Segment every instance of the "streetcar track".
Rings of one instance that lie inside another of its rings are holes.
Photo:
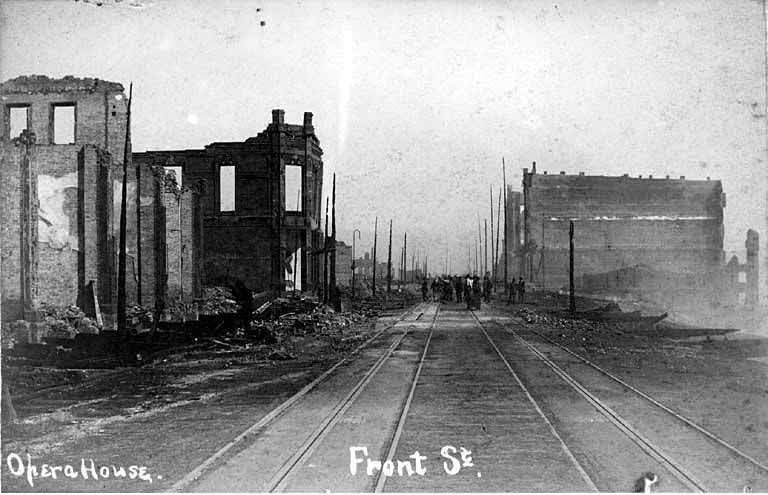
[[[546,336],[534,330],[528,330],[555,346],[575,357],[581,361],[634,393],[677,419],[688,426],[696,430],[706,436],[713,441],[724,447],[736,455],[751,463],[755,466],[768,473],[768,466],[719,437],[705,428],[672,409],[618,377],[609,372],[588,359],[559,344]]]
[[[641,433],[626,420],[569,374],[513,330],[507,329],[535,355],[558,375],[563,381],[567,383],[599,411],[605,417],[645,452],[666,468],[684,485],[695,492],[707,492],[708,490],[703,483],[686,470],[682,465]]]
[[[380,370],[409,333],[413,327],[412,323],[389,347],[366,372],[363,376],[347,394],[314,430],[304,442],[269,481],[264,491],[273,492],[280,491],[285,486],[286,481],[295,470],[302,466],[305,460],[314,452],[316,447],[322,440],[336,425],[379,370]]]
[[[645,452],[662,464],[680,481],[692,490],[702,492],[708,491],[705,485],[686,470],[684,466],[662,450],[637,430],[625,419],[617,413],[561,367],[512,328],[504,325],[499,325],[515,337],[541,361],[552,369],[554,373],[583,397],[604,416]],[[660,409],[691,429],[705,436],[709,440],[728,450],[730,454],[738,457],[763,471],[768,472],[768,468],[764,464],[738,449],[708,430],[671,409],[652,397],[600,367],[596,364],[554,341],[541,333],[531,329],[525,329],[560,349],[609,378],[645,401]]]
[[[574,466],[583,480],[593,492],[598,492],[599,490],[589,475],[575,457],[552,423],[546,416],[541,408],[528,389],[523,383],[506,358],[486,331],[475,311],[471,311],[471,313],[485,337],[504,363],[506,367],[535,409],[539,415],[547,425],[550,431],[560,444],[561,448]]]
[[[434,330],[435,324],[439,315],[440,305],[438,302],[433,319],[430,326],[430,330],[426,340],[424,348],[407,397],[400,414],[396,428],[391,440],[387,455],[384,462],[388,461],[392,462],[400,439],[415,391],[427,354]],[[374,486],[374,492],[379,493],[383,492],[387,477],[383,474],[383,468],[379,473],[377,480]]]
[[[182,491],[197,480],[204,473],[211,469],[213,465],[250,435],[262,429],[287,411],[317,386],[326,380],[330,375],[375,340],[404,320],[410,315],[419,311],[419,316],[423,315],[423,302],[402,313],[394,320],[358,346],[347,355],[300,390],[268,413],[206,459],[181,479],[172,485],[171,491]],[[413,325],[410,325],[397,340],[398,344],[402,340]],[[391,352],[391,346],[383,356],[388,356]]]

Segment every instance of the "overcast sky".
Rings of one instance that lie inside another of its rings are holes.
[[[539,171],[616,175],[624,174],[721,179],[728,198],[725,216],[725,250],[743,250],[746,228],[757,228],[765,246],[766,200],[765,36],[763,3],[744,0],[683,1],[599,0],[589,1],[377,2],[127,0],[98,7],[71,0],[7,1],[0,2],[0,80],[28,74],[92,76],[134,85],[133,151],[203,147],[213,141],[242,140],[261,131],[271,119],[270,109],[285,108],[287,121],[301,124],[303,111],[313,111],[315,128],[325,153],[326,193],[330,193],[330,173],[337,172],[340,239],[350,242],[353,228],[362,229],[361,248],[369,248],[376,214],[382,223],[393,217],[398,244],[407,229],[410,253],[429,250],[433,262],[450,253],[459,269],[466,266],[466,242],[477,230],[477,216],[489,217],[489,185],[500,186],[502,157],[506,157],[508,182],[520,188],[521,168],[537,160]],[[131,1],[145,4],[144,8],[129,7]]]

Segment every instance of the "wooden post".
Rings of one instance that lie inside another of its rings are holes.
[[[130,83],[126,120],[126,130],[124,146],[122,192],[120,217],[119,232],[118,275],[117,314],[117,325],[118,335],[123,338],[127,337],[126,318],[126,241],[127,185],[128,174],[127,170],[130,153],[130,123],[132,96],[132,83]]]
[[[574,242],[573,238],[574,234],[574,225],[573,221],[570,221],[569,234],[569,252],[570,257],[569,270],[569,288],[570,292],[569,301],[569,306],[571,314],[575,314],[575,298],[574,275]]]
[[[372,294],[375,298],[376,292],[376,275],[377,253],[377,227],[378,219],[379,218],[375,217],[374,238],[372,269],[372,276],[373,280],[372,285]]]
[[[390,220],[389,237],[388,257],[387,268],[387,293],[391,293],[391,279],[392,271],[391,264],[392,258],[391,260],[392,248],[392,220]]]
[[[493,206],[493,202],[492,183],[489,187],[490,191],[490,228],[491,238],[490,242],[491,262],[491,279],[495,284],[495,260],[493,248],[494,246],[494,221]]]
[[[338,301],[336,273],[336,214],[335,210],[336,200],[336,187],[335,172],[333,175],[332,198],[332,206],[331,215],[332,217],[330,259],[330,281],[329,296],[334,307],[338,309]]]
[[[508,286],[508,228],[507,213],[508,209],[507,200],[507,190],[506,183],[505,164],[504,157],[502,157],[503,171],[503,191],[504,213],[504,240],[503,244],[504,270],[504,292],[506,295],[509,289]]]
[[[407,233],[404,233],[403,257],[403,277],[402,277],[404,285],[407,281]]]
[[[483,279],[488,272],[488,224],[487,219],[484,219],[484,239],[483,243],[484,249],[484,262]]]
[[[499,193],[498,200],[497,218],[496,227],[496,237],[495,254],[494,275],[493,273],[494,281],[494,287],[496,286],[496,282],[498,273],[499,253],[498,254],[499,246],[500,229],[501,217],[501,196]]]
[[[328,302],[328,262],[329,240],[328,231],[329,223],[329,217],[328,213],[329,207],[329,198],[326,197],[325,225],[325,229],[323,235],[324,242],[323,247],[324,262],[323,269],[323,291],[322,298],[323,302]]]

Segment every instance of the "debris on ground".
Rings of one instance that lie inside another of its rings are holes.
[[[235,299],[230,288],[224,287],[208,287],[203,290],[202,303],[200,307],[200,314],[212,314],[235,313],[240,310],[240,306]]]

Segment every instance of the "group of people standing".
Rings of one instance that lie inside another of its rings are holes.
[[[525,282],[521,276],[516,282],[513,277],[512,281],[509,283],[508,292],[509,297],[507,303],[518,304],[523,304],[525,299]]]
[[[423,280],[421,288],[423,299],[425,301],[430,300],[430,288],[431,290],[431,299],[434,303],[438,301],[445,302],[455,302],[457,303],[466,302],[468,309],[480,309],[481,299],[490,302],[493,283],[488,273],[482,280],[476,275],[472,276],[468,274],[464,277],[456,276],[436,277],[429,286],[427,280]]]

